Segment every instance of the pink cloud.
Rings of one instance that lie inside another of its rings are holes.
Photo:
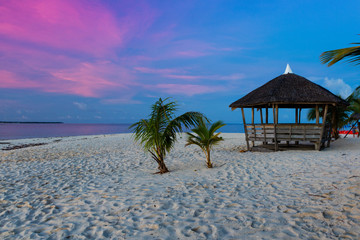
[[[207,77],[206,76],[202,76],[186,75],[178,75],[168,74],[170,75],[165,75],[165,77],[175,79],[191,80],[203,79]]]
[[[186,71],[179,69],[172,68],[166,69],[161,69],[142,67],[134,67],[134,69],[142,73],[155,74],[161,75],[166,78],[178,79],[187,80],[197,80],[201,79],[210,80],[236,80],[243,79],[245,74],[237,73],[229,75],[185,75],[175,74],[178,73],[186,73]]]
[[[165,92],[171,94],[182,94],[190,96],[201,94],[210,93],[226,90],[223,87],[215,86],[198,85],[188,84],[159,84],[154,87],[161,89]]]
[[[164,74],[177,73],[184,72],[183,70],[175,69],[158,69],[143,67],[134,67],[134,69],[138,71],[143,73],[158,74]]]
[[[99,62],[95,64],[89,63],[82,63],[74,69],[69,69],[50,72],[55,79],[55,82],[60,84],[53,84],[47,87],[46,91],[73,94],[88,97],[99,97],[103,91],[114,88],[119,89],[126,89],[132,82],[133,77],[129,74],[127,70],[108,62]]]
[[[238,80],[244,78],[244,76],[243,74],[235,73],[237,74],[227,75],[176,75],[168,74],[170,75],[165,75],[165,77],[170,78],[176,79],[191,80],[197,80],[201,79],[210,80]]]
[[[200,57],[205,56],[211,54],[208,52],[204,52],[206,51],[200,52],[202,51],[187,50],[189,51],[180,51],[176,53],[176,55],[188,57]]]
[[[237,51],[241,49],[239,48],[221,47],[215,46],[212,43],[195,40],[187,39],[189,40],[184,40],[178,41],[171,43],[173,46],[171,49],[173,56],[178,57],[192,58],[196,58],[206,56],[217,54],[223,52],[228,52]]]
[[[49,74],[42,78],[35,78],[31,80],[5,70],[0,70],[1,88],[30,89],[34,89],[49,92],[76,95],[87,97],[98,97],[107,91],[117,89],[117,91],[123,91],[129,88],[129,86],[133,85],[133,77],[127,69],[115,65],[107,62],[97,62],[96,64],[88,63],[81,63],[71,68],[50,71]]]
[[[142,104],[142,102],[137,100],[133,100],[132,97],[124,97],[120,98],[106,99],[105,99],[101,101],[102,103],[107,104]]]
[[[186,66],[182,69],[172,68],[155,68],[141,67],[146,62],[166,59],[199,57],[212,54],[217,50],[210,43],[194,40],[173,41],[176,25],[169,23],[165,23],[159,28],[150,28],[157,17],[157,12],[142,1],[136,2],[128,1],[112,2],[77,0],[27,0],[1,1],[0,11],[0,88],[34,89],[38,91],[76,95],[87,97],[105,97],[107,103],[124,103],[128,101],[132,101],[132,97],[109,97],[114,94],[135,93],[138,89],[147,88],[146,84],[142,85],[136,82],[151,80],[158,89],[171,93],[191,95],[219,90],[219,87],[201,85],[200,80],[236,80],[241,78],[241,74],[225,75],[194,75]],[[156,74],[160,76],[160,81],[164,82],[163,78],[183,80],[197,80],[198,85],[158,84],[159,80],[143,74]],[[232,49],[223,48],[224,52]]]
[[[168,25],[166,24],[163,26],[161,26],[161,30],[153,33],[150,37],[150,39],[155,45],[159,44],[163,44],[165,42],[167,43],[171,41],[177,34],[175,29],[177,25],[178,24],[172,24]]]
[[[115,18],[114,13],[110,10],[99,3],[80,0],[75,1],[67,0],[50,0],[46,1],[38,0],[18,0],[16,1],[3,1],[0,10],[0,35],[7,37],[7,38],[54,48],[72,51],[77,51],[98,56],[111,53],[114,48],[123,47],[125,43],[137,34],[140,29],[144,29],[152,20],[154,13],[147,9],[138,9],[143,14],[142,16],[127,14],[119,18]]]
[[[42,85],[34,81],[24,79],[11,72],[4,70],[0,70],[1,87],[4,88],[38,88]]]
[[[79,59],[66,56],[67,55],[55,55],[51,53],[40,51],[36,49],[26,48],[21,47],[17,48],[11,45],[0,44],[0,51],[6,56],[7,60],[0,67],[1,74],[4,83],[0,84],[0,88],[19,88],[36,89],[41,91],[75,95],[90,97],[98,97],[108,90],[116,89],[120,91],[122,89],[128,88],[129,85],[133,84],[134,77],[128,69],[110,61],[102,60],[91,62],[85,62]],[[2,67],[8,70],[1,70]]]
[[[222,76],[217,76],[217,79],[220,80],[237,80],[242,79],[246,76],[244,74],[240,73],[236,73],[234,74]]]
[[[120,92],[134,85],[135,76],[131,73],[132,65],[149,58],[145,56],[129,56],[123,59],[116,56],[114,49],[124,48],[132,39],[140,37],[151,25],[156,13],[146,5],[138,3],[128,6],[121,14],[113,12],[101,2],[79,0],[75,1],[67,0],[52,0],[46,1],[36,0],[2,1],[0,8],[0,75],[1,79],[0,88],[36,89],[41,91],[76,95],[88,97],[99,97],[110,91]]]

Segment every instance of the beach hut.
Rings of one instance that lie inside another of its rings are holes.
[[[303,77],[293,73],[289,65],[287,65],[285,72],[262,86],[254,90],[228,106],[233,110],[237,108],[241,109],[247,145],[247,149],[250,150],[250,146],[249,142],[252,142],[252,149],[255,145],[255,142],[261,142],[263,147],[269,148],[278,151],[281,143],[285,142],[282,146],[296,146],[300,143],[305,143],[314,145],[316,150],[320,150],[327,140],[327,146],[330,146],[331,134],[331,128],[330,124],[326,124],[326,116],[330,107],[335,107],[341,105],[347,106],[349,104],[326,89],[314,83]],[[279,108],[295,109],[295,118],[293,123],[279,123]],[[316,122],[312,124],[300,122],[301,116],[301,110],[308,108],[316,108]],[[251,108],[251,123],[247,124],[244,112],[244,108]],[[260,123],[254,123],[255,110],[260,113]],[[272,123],[269,120],[269,110],[272,111],[273,118]],[[321,117],[319,108],[323,109],[323,113]],[[333,115],[332,121],[335,120]],[[262,116],[265,115],[265,120]]]

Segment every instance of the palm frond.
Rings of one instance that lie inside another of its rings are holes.
[[[195,145],[199,146],[202,150],[204,150],[204,146],[199,139],[195,138],[188,137],[190,138],[188,139],[186,144],[184,145],[187,146],[191,145]],[[189,134],[188,132],[187,134]]]
[[[350,102],[350,106],[348,107],[350,118],[349,117],[349,122],[353,122],[357,120],[354,119],[350,117],[354,114],[360,113],[360,98],[355,98]]]
[[[210,128],[209,131],[209,132],[211,135],[215,133],[218,129],[226,125],[227,124],[225,124],[221,121],[216,121],[218,122],[213,123]]]
[[[330,66],[344,59],[348,62],[350,63],[354,63],[355,65],[359,65],[360,63],[360,46],[355,46],[357,47],[352,47],[339,49],[327,51],[324,52],[320,55],[320,59],[323,64],[328,64],[326,65]]]
[[[207,127],[205,123],[204,122],[200,122],[196,128],[192,129],[192,132],[196,133],[199,138],[201,139],[205,139],[209,138],[209,132]]]
[[[180,132],[182,131],[182,127],[189,128],[190,128],[200,123],[204,116],[202,113],[196,112],[187,112],[177,117],[170,121],[166,129],[165,128],[165,132],[173,130]]]
[[[358,86],[351,95],[355,98],[360,98],[360,86]]]
[[[310,122],[310,120],[315,120],[316,118],[316,109],[315,108],[311,108],[308,112],[307,118]]]

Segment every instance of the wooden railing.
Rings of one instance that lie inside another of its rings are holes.
[[[256,124],[254,125],[246,125],[247,131],[247,137],[249,141],[254,141],[269,142],[273,142],[275,138],[274,131],[274,127],[276,127],[272,124]]]
[[[328,138],[329,134],[329,128],[325,128],[323,133],[322,124],[266,124],[255,124],[251,125],[246,125],[247,135],[247,141],[259,141],[265,143],[269,143],[277,141],[288,141],[286,142],[295,141],[309,141],[315,143],[316,149],[320,148],[320,144],[324,142],[324,138]]]

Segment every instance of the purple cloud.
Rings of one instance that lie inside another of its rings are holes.
[[[114,53],[118,49],[123,49],[131,40],[140,36],[151,24],[156,14],[148,6],[139,4],[137,10],[127,11],[119,17],[101,2],[58,0],[45,1],[35,0],[3,1],[0,11],[0,72],[2,80],[1,88],[35,89],[46,92],[52,92],[90,97],[98,97],[106,92],[115,88],[123,90],[133,83],[135,77],[128,66]],[[134,62],[138,62],[135,56]],[[129,56],[127,61],[133,57]]]
[[[161,89],[165,92],[171,94],[179,94],[184,95],[191,96],[199,94],[211,93],[226,90],[226,88],[218,86],[197,85],[193,84],[159,84],[154,87]]]

